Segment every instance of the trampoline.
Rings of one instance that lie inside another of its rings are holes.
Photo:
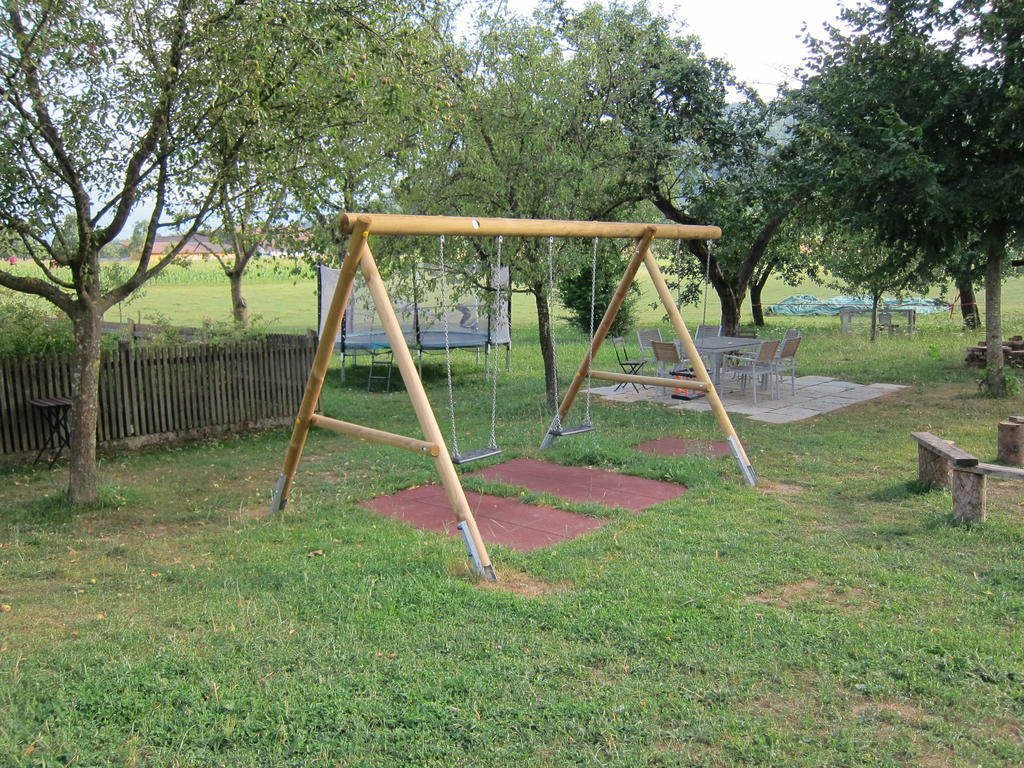
[[[408,347],[415,352],[421,367],[423,352],[443,352],[446,348],[444,327],[447,320],[448,349],[482,349],[488,355],[494,346],[504,346],[506,350],[506,367],[510,360],[511,345],[508,297],[509,274],[506,266],[493,275],[490,284],[492,288],[501,288],[506,299],[494,312],[490,302],[471,295],[459,294],[450,296],[445,307],[438,305],[436,292],[428,287],[441,278],[437,266],[422,263],[414,268],[412,278],[412,294],[406,301],[396,289],[393,294],[394,307]],[[341,356],[343,381],[348,360],[363,355],[375,356],[390,351],[390,345],[369,296],[360,281],[353,286],[353,291],[335,346]],[[338,280],[339,270],[320,265],[318,271],[318,335],[322,335],[323,323]]]
[[[390,345],[383,330],[360,334],[346,334],[338,346],[351,355],[357,351],[384,350],[390,349]],[[405,334],[407,345],[412,349],[421,349],[425,351],[443,351],[445,347],[444,331],[424,331],[417,336],[414,332]],[[448,345],[449,349],[464,348],[482,348],[488,345],[489,337],[487,332],[471,331],[448,331]]]

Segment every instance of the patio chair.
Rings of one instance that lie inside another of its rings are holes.
[[[698,325],[694,335],[694,340],[703,338],[722,335],[722,325]]]
[[[681,360],[676,343],[670,342],[652,341],[651,344],[655,359],[658,365],[658,375],[662,377],[674,377],[692,379],[695,375],[693,369],[685,362]],[[676,385],[672,398],[688,400],[703,396],[703,392],[699,390],[689,390]]]
[[[651,342],[656,341],[662,341],[662,337],[660,329],[645,329],[636,331],[640,356],[650,355],[647,359],[653,358],[653,352],[651,346]]]
[[[795,396],[796,358],[797,351],[801,342],[801,337],[798,335],[784,341],[775,364],[776,366],[776,375],[780,383],[782,378],[787,375],[791,377],[791,391]]]
[[[630,375],[639,375],[649,360],[644,358],[634,359],[629,357],[625,339],[622,337],[614,337],[612,341],[618,364],[624,373]],[[639,388],[635,383],[629,382],[621,382],[615,386],[613,391],[617,391],[630,383],[636,392],[639,392]]]
[[[797,339],[802,337],[801,332],[795,329],[787,329],[780,343],[780,346],[776,356],[777,359],[781,357],[785,343],[793,339]]]
[[[747,378],[753,380],[753,401],[757,404],[758,383],[760,377],[770,386],[769,397],[773,391],[777,391],[778,383],[776,354],[780,345],[780,341],[767,341],[762,343],[754,355],[729,355],[733,362],[732,372],[741,378],[741,391],[745,391]]]

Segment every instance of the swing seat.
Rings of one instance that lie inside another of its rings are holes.
[[[550,435],[561,437],[568,436],[590,432],[596,429],[592,424],[580,424],[574,426],[564,427],[557,429],[550,429],[548,433]]]
[[[501,449],[496,447],[492,448],[489,447],[450,455],[454,464],[459,465],[489,458],[500,455],[504,452]]]

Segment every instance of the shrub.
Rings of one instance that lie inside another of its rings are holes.
[[[63,315],[55,317],[51,315],[52,309],[29,297],[0,291],[0,357],[17,357],[62,354],[71,352],[74,346],[71,320]]]
[[[590,246],[588,242],[585,255],[581,250],[578,262],[582,265],[578,270],[567,275],[559,280],[558,289],[560,300],[569,313],[568,318],[571,324],[585,334],[589,334],[591,319],[591,289],[592,275],[590,261]],[[611,244],[602,243],[598,252],[594,307],[594,323],[596,329],[625,271],[631,257],[630,253],[620,251]],[[617,336],[628,334],[635,323],[635,306],[640,289],[634,284],[627,293],[608,335]]]

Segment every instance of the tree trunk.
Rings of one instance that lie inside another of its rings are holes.
[[[721,313],[722,335],[727,336],[735,336],[740,326],[740,312],[743,295],[742,291],[738,293],[730,286],[726,286],[724,290],[718,290],[716,285],[716,291],[719,296],[721,304]]]
[[[986,341],[986,385],[989,393],[995,396],[1003,396],[1006,390],[1004,377],[1001,320],[1001,283],[1003,262],[1005,250],[1006,227],[997,225],[989,238],[985,271],[986,312],[985,317]]]
[[[69,417],[70,436],[69,451],[69,472],[68,501],[73,504],[93,504],[97,499],[96,434],[97,427],[100,362],[100,313],[92,306],[81,306],[72,316],[75,347],[72,358],[71,385],[72,408]]]
[[[871,317],[870,340],[871,342],[875,342],[877,338],[878,316],[878,306],[881,294],[876,293],[872,293],[872,312]]]
[[[552,319],[550,314],[544,286],[535,285],[530,288],[534,294],[538,320],[538,335],[545,374],[545,390],[548,409],[553,412],[558,406],[556,371],[556,359],[554,342],[552,330]]]
[[[765,285],[771,272],[770,267],[756,280],[750,283],[749,291],[753,321],[756,327],[763,327],[765,324],[762,300],[762,292]]]
[[[980,314],[975,294],[973,282],[968,278],[957,278],[956,284],[960,296],[961,310],[963,321],[964,329],[975,329],[980,327]]]
[[[247,302],[242,293],[242,284],[243,272],[234,270],[226,272],[229,278],[230,284],[232,307],[232,314],[234,322],[238,327],[245,329],[249,327],[249,319]]]

